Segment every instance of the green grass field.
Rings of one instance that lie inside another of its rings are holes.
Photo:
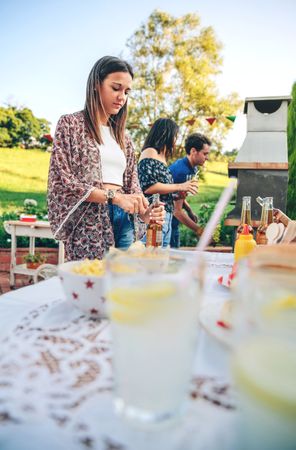
[[[192,206],[199,205],[200,203],[213,202],[217,200],[221,192],[228,182],[227,162],[218,162],[210,161],[206,163],[205,176],[205,180],[199,182],[199,186],[198,195],[191,197],[192,196],[187,197]]]
[[[28,150],[16,148],[12,149],[0,148],[0,215],[5,211],[13,211],[21,208],[26,198],[35,198],[38,202],[38,206],[44,209],[46,202],[47,178],[50,154],[41,150]]]
[[[0,148],[0,227],[2,228],[1,216],[5,213],[12,212],[21,211],[23,207],[23,203],[26,198],[31,198],[37,200],[40,209],[46,208],[46,203],[47,181],[50,154],[42,150],[26,150],[17,148],[11,149],[6,149]],[[205,172],[205,181],[200,181],[198,195],[187,197],[194,211],[198,214],[200,204],[216,201],[228,180],[227,173],[227,162],[208,162]],[[196,238],[193,232],[182,225],[181,230],[181,245],[189,246],[196,245]],[[0,228],[0,246],[5,247],[9,247],[6,233]],[[22,243],[17,245],[28,246],[26,238],[18,238],[23,239]],[[51,243],[45,245],[52,245],[52,241],[48,241]]]
[[[4,212],[17,210],[22,208],[23,202],[26,198],[33,198],[38,201],[38,205],[43,209],[46,205],[47,178],[50,154],[42,150],[27,150],[16,148],[12,149],[0,148],[0,215]],[[220,192],[227,183],[227,162],[208,162],[205,174],[205,182],[200,182],[199,189],[199,195],[187,198],[195,210],[200,203],[215,201],[219,196]]]

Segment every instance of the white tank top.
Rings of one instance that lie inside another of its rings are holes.
[[[123,174],[126,168],[126,158],[124,153],[116,141],[111,135],[109,127],[101,125],[101,135],[103,140],[103,144],[99,146],[101,159],[102,169],[102,177],[103,183],[112,184],[123,186]]]

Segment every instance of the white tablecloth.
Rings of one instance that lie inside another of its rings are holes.
[[[112,396],[111,338],[108,321],[89,320],[65,300],[59,279],[55,278],[2,295],[0,301],[0,450],[57,450],[61,449],[132,450],[200,450],[231,450],[236,448],[236,424],[237,420],[236,401],[229,372],[229,350],[220,342],[201,330],[190,390],[188,394],[188,412],[180,422],[152,430],[138,429],[116,417],[113,411]],[[204,303],[225,301],[229,295],[228,290],[217,283],[217,278],[230,272],[233,259],[232,254],[207,253],[206,257],[208,261]]]

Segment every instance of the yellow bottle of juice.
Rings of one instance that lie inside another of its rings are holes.
[[[234,252],[234,258],[235,262],[237,262],[241,259],[247,256],[256,246],[256,242],[253,238],[252,234],[250,234],[248,224],[244,224],[243,227],[243,231],[239,234],[238,238],[235,243]]]

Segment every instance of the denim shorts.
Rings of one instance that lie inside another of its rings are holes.
[[[179,221],[174,217],[173,216],[172,222],[171,237],[170,242],[170,246],[173,248],[179,248],[180,246],[180,238]]]
[[[165,247],[169,246],[170,245],[172,226],[171,228],[172,222],[172,213],[166,212],[165,219],[165,223],[163,224],[162,231],[162,246]]]
[[[134,227],[133,222],[129,215],[121,208],[116,205],[109,205],[109,214],[114,236],[115,244],[115,248],[126,249],[133,243],[134,239]]]

